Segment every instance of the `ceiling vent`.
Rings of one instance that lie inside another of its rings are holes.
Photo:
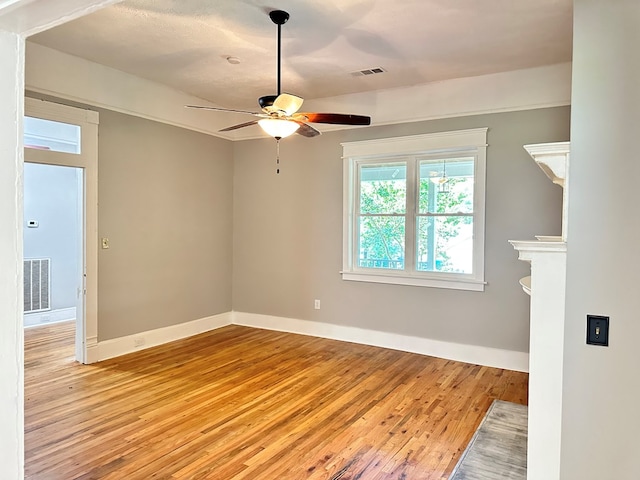
[[[353,76],[366,76],[383,73],[387,71],[381,67],[374,67],[374,68],[359,70],[360,71],[351,72],[352,77]]]

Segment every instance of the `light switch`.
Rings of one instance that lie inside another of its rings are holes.
[[[587,344],[602,346],[608,346],[609,338],[609,317],[596,315],[587,315]]]
[[[109,249],[109,239],[105,237],[104,236],[101,240],[101,243],[102,249]]]

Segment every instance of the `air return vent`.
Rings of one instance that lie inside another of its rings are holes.
[[[24,259],[24,313],[30,313],[42,311],[50,309],[50,259],[46,258],[40,259]]]
[[[383,73],[387,71],[381,67],[374,67],[374,68],[359,70],[360,71],[351,72],[352,77],[353,76],[365,76]]]

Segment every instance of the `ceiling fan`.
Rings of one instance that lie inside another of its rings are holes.
[[[263,112],[255,112],[214,107],[190,105],[186,107],[193,108],[248,114],[261,118],[225,128],[219,131],[229,131],[254,125],[259,124],[266,133],[278,140],[294,133],[307,137],[314,137],[322,133],[308,123],[316,123],[350,125],[370,125],[371,121],[369,116],[333,113],[306,113],[298,112],[304,100],[300,97],[281,92],[281,26],[288,21],[290,14],[281,10],[274,10],[268,13],[273,23],[277,25],[278,36],[277,41],[277,95],[262,96],[257,100]]]

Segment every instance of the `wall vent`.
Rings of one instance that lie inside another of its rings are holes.
[[[365,76],[377,74],[386,72],[386,70],[381,67],[374,67],[374,68],[359,70],[360,71],[351,72],[352,77],[353,76]]]
[[[24,313],[31,313],[43,311],[50,309],[50,259],[46,258],[40,259],[24,259]]]

